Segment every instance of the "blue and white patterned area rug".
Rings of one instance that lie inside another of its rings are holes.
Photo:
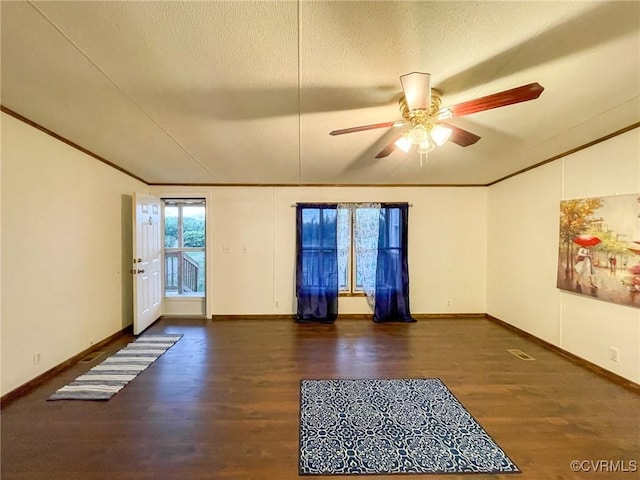
[[[154,335],[148,334],[140,337],[79,377],[69,384],[61,388],[48,398],[48,400],[108,400],[117,393],[178,341],[183,335]]]
[[[301,395],[299,470],[300,475],[470,473],[516,473],[520,470],[506,455],[439,379],[373,379],[345,380],[334,379],[330,380],[301,380]]]

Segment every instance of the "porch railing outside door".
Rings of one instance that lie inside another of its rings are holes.
[[[166,292],[174,292],[177,294],[181,294],[194,292],[198,292],[198,277],[199,267],[198,263],[185,252],[165,252],[165,288]]]

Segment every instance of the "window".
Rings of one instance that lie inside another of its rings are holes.
[[[380,218],[380,206],[363,206],[351,204],[345,207],[341,205],[338,209],[338,217],[337,221],[338,235],[337,241],[338,249],[339,292],[344,295],[364,295],[367,289],[367,285],[375,286],[375,281],[378,247],[378,233]]]
[[[297,322],[314,322],[333,323],[338,315],[338,296],[364,296],[372,309],[374,322],[414,322],[409,307],[408,230],[408,203],[361,204],[325,204],[297,203],[296,208],[296,274]]]
[[[205,267],[205,201],[201,199],[164,199],[164,218],[165,276],[165,296],[169,297],[178,296],[204,296],[206,272]]]

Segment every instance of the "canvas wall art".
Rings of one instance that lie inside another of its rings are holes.
[[[559,254],[558,259],[557,288],[597,298],[601,300],[640,308],[640,194],[622,195],[568,200],[560,202]]]

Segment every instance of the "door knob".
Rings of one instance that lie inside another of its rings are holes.
[[[137,273],[143,273],[146,271],[142,270],[144,269],[140,270],[141,269],[137,270]]]

